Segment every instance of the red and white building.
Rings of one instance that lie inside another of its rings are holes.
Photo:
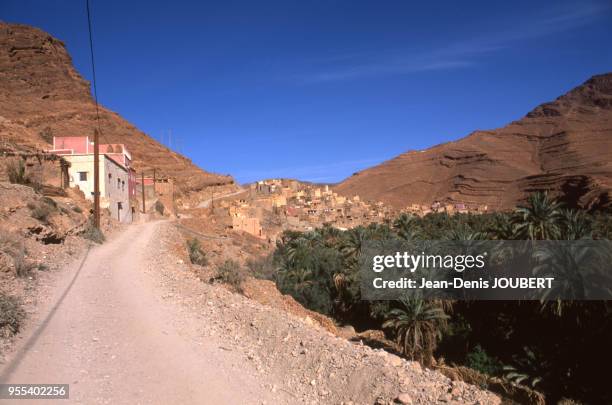
[[[101,207],[109,209],[112,217],[122,222],[131,222],[133,218],[134,206],[134,199],[136,195],[136,173],[132,166],[132,156],[123,144],[99,144],[100,159],[99,163],[100,183],[100,195]],[[69,183],[71,187],[79,187],[85,194],[86,198],[93,200],[94,182],[93,178],[94,168],[94,143],[86,136],[81,137],[53,137],[53,149],[48,152],[63,156],[72,165],[69,169]]]

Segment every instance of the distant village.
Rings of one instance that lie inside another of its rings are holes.
[[[430,204],[412,204],[402,209],[396,209],[381,202],[364,201],[358,196],[347,197],[336,193],[327,185],[318,185],[290,179],[269,179],[253,183],[237,198],[230,199],[221,197],[218,201],[212,201],[212,208],[217,218],[222,218],[225,227],[229,230],[245,232],[258,238],[273,242],[284,230],[309,231],[327,224],[341,230],[392,220],[403,212],[421,216],[434,212],[481,214],[489,209],[486,205],[434,202]],[[101,207],[109,210],[111,217],[120,222],[132,222],[143,212],[147,212],[160,202],[175,213],[174,186],[172,179],[156,176],[138,175],[132,166],[132,156],[124,144],[100,144],[100,159],[99,163]],[[53,137],[53,148],[46,153],[59,156],[67,163],[60,168],[60,182],[62,188],[77,187],[87,199],[93,200],[94,184],[94,158],[93,143],[87,136],[79,137]]]
[[[372,223],[381,223],[395,218],[403,212],[421,216],[434,212],[445,212],[449,214],[462,213],[484,213],[489,208],[485,205],[472,205],[460,203],[450,204],[436,201],[429,205],[412,204],[401,210],[394,209],[381,202],[363,201],[359,196],[347,197],[337,194],[327,185],[317,185],[284,179],[269,179],[250,184],[248,191],[239,199],[220,201],[217,209],[227,214],[231,220],[227,227],[237,231],[243,231],[260,238],[272,241],[284,230],[309,231],[327,224],[342,230]]]

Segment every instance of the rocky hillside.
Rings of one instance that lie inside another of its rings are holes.
[[[477,131],[460,140],[443,144],[421,151],[410,151],[379,165],[355,174],[338,185],[335,190],[346,195],[358,194],[364,198],[386,202],[400,209],[411,203],[429,204],[437,200],[441,201],[485,204],[494,209],[505,209],[513,207],[529,193],[538,190],[551,190],[571,205],[596,206],[609,205],[612,186],[612,72],[594,77],[554,101],[540,105],[521,119],[499,129],[487,131]]]
[[[76,71],[63,42],[36,28],[0,22],[0,150],[48,149],[53,136],[93,136],[96,114],[89,83]],[[187,158],[170,150],[145,134],[116,113],[101,106],[100,114],[103,143],[125,143],[131,152],[137,170],[157,168],[160,173],[174,177],[183,192],[197,191],[208,185],[234,183],[231,177],[207,173],[196,166]]]

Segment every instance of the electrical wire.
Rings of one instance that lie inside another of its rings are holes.
[[[94,53],[93,38],[90,5],[90,1],[86,0],[86,5],[89,35],[90,55],[92,67],[93,89],[95,106],[96,114],[96,119],[97,129],[100,136],[105,137],[101,130],[100,121],[99,107],[97,91],[97,85],[95,63]]]

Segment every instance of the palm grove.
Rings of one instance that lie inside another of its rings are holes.
[[[443,359],[448,363],[467,366],[480,372],[530,386],[546,394],[548,401],[566,397],[591,401],[612,400],[608,392],[606,375],[598,367],[604,359],[610,360],[609,340],[612,335],[612,306],[606,301],[584,301],[549,303],[534,301],[468,301],[426,300],[413,295],[396,301],[361,301],[359,285],[359,256],[365,241],[394,239],[403,240],[515,240],[519,239],[546,240],[610,239],[612,232],[612,216],[604,212],[591,213],[581,210],[565,209],[561,203],[541,193],[531,195],[526,205],[511,212],[480,215],[435,213],[420,217],[403,214],[392,222],[357,227],[346,231],[327,226],[306,233],[286,231],[282,236],[273,255],[264,262],[250,263],[258,276],[273,279],[282,293],[289,294],[308,308],[334,318],[339,322],[353,325],[357,330],[382,329],[387,337],[395,341],[397,350],[408,358],[430,365]]]

